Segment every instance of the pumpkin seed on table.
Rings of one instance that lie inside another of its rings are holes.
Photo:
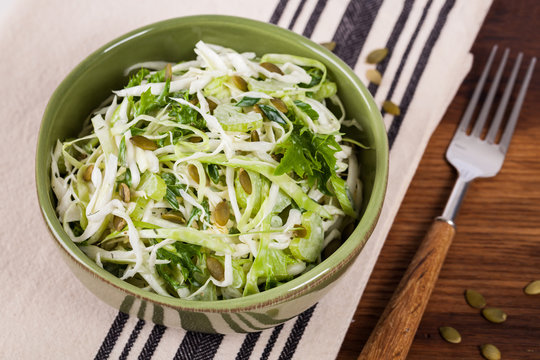
[[[442,338],[447,342],[456,344],[460,343],[462,339],[460,334],[455,328],[447,326],[444,326],[439,328],[439,332]]]
[[[383,104],[383,110],[387,113],[395,116],[399,116],[400,114],[400,108],[396,104],[389,100],[385,100]]]
[[[481,309],[485,307],[486,305],[486,301],[483,295],[476,291],[471,289],[467,289],[465,292],[465,297],[468,304],[472,307],[477,309]]]
[[[233,75],[231,78],[232,81],[235,86],[239,89],[245,92],[248,91],[248,86],[246,81],[241,77],[237,75]]]
[[[274,105],[274,106],[276,109],[283,113],[287,113],[288,111],[288,109],[286,105],[281,99],[277,98],[274,98],[269,101]]]
[[[210,273],[210,275],[219,281],[223,281],[224,279],[224,268],[220,261],[213,257],[207,257],[206,260],[206,266]]]
[[[529,283],[524,289],[525,294],[530,295],[539,295],[540,293],[540,280],[536,280]]]
[[[230,211],[229,206],[226,201],[221,201],[223,202],[218,203],[215,208],[214,211],[214,218],[217,224],[221,226],[225,226],[227,223],[229,219],[230,215]]]
[[[385,59],[388,53],[388,49],[387,48],[383,48],[381,49],[377,49],[372,51],[367,55],[366,62],[370,64],[376,64],[380,62]]]
[[[320,45],[326,48],[330,51],[332,51],[334,50],[336,46],[336,42],[332,41],[328,42],[324,42],[320,43]]]
[[[382,80],[382,76],[378,70],[374,69],[368,69],[366,72],[366,78],[372,83],[377,84],[375,85],[380,85],[380,84]]]
[[[188,172],[191,178],[197,183],[200,181],[199,174],[198,170],[196,166],[192,164],[189,164],[188,167]]]
[[[164,213],[160,216],[165,220],[170,221],[179,224],[184,224],[185,222],[185,220],[181,213],[177,211],[172,211],[170,212]]]
[[[485,344],[480,346],[481,353],[484,358],[488,360],[500,360],[501,358],[501,354],[497,347],[491,344]]]
[[[281,75],[285,75],[284,74],[280,68],[276,65],[272,63],[268,62],[264,62],[259,64],[262,67],[271,72],[277,73]]]
[[[116,216],[114,216],[113,221],[113,228],[117,231],[121,231],[127,224],[126,220],[120,217]]]
[[[507,318],[507,314],[505,313],[501,310],[497,308],[489,307],[487,307],[482,310],[482,314],[486,320],[487,320],[493,323],[503,323]]]
[[[129,203],[130,201],[130,191],[128,186],[124,183],[120,183],[119,185],[118,192],[120,197],[125,203]]]
[[[92,173],[94,169],[94,165],[92,164],[85,169],[85,170],[83,174],[83,179],[88,182],[92,180],[91,179]]]
[[[139,135],[135,135],[130,138],[130,142],[134,145],[144,150],[148,150],[153,151],[159,148],[156,142],[143,136]]]
[[[250,177],[248,173],[244,169],[240,169],[239,175],[239,181],[243,189],[247,194],[251,194],[252,192],[252,185]]]

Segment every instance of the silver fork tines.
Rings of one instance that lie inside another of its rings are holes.
[[[517,57],[506,86],[484,140],[481,137],[500,83],[509,54],[509,49],[505,50],[488,93],[470,134],[467,133],[485,83],[497,51],[497,46],[494,46],[458,128],[448,148],[446,155],[447,159],[457,170],[459,175],[442,216],[445,221],[453,222],[469,183],[476,177],[491,177],[496,175],[501,168],[510,143],[536,62],[536,58],[532,58],[529,65],[513,107],[498,143],[496,141],[519,70],[524,55],[520,52]]]

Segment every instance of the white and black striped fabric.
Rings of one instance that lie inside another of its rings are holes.
[[[104,0],[94,1],[91,6],[65,0],[50,0],[39,12],[31,1],[24,1],[11,9],[12,15],[0,29],[24,27],[15,20],[46,22],[50,27],[36,26],[46,33],[22,32],[17,42],[29,41],[33,44],[46,40],[59,48],[57,56],[70,56],[70,61],[53,64],[57,57],[43,54],[40,61],[65,74],[89,52],[112,38],[141,25],[174,16],[213,13],[243,16],[273,23],[297,32],[318,42],[334,41],[336,45],[334,52],[356,71],[380,106],[385,99],[400,105],[401,114],[396,117],[383,113],[391,149],[388,194],[379,223],[372,237],[353,267],[323,300],[294,319],[274,328],[255,333],[232,335],[212,335],[167,328],[117,312],[103,305],[71,277],[64,266],[51,267],[44,259],[39,265],[46,269],[47,279],[59,276],[62,282],[56,283],[57,289],[67,287],[65,291],[47,290],[41,295],[54,306],[63,306],[63,311],[53,311],[49,319],[37,308],[30,307],[30,315],[39,313],[42,322],[62,340],[56,341],[54,336],[49,336],[47,344],[30,347],[40,352],[40,358],[88,358],[99,360],[116,359],[165,359],[200,360],[223,359],[331,359],[336,355],[391,224],[429,138],[469,68],[472,61],[468,51],[490,4],[490,0],[469,1],[465,0],[278,0],[261,2],[238,0],[224,2],[202,0],[188,4],[172,1],[154,1],[151,6],[126,0],[110,3]],[[365,64],[366,53],[381,47],[389,48],[389,56],[375,66],[384,78],[380,86],[366,82],[365,70],[374,66]],[[62,76],[45,71],[41,76],[46,78],[39,93],[34,94],[42,106]],[[30,358],[26,349],[10,345],[9,336],[0,347],[17,358]],[[17,321],[36,338],[43,333],[31,329],[30,321],[37,318],[22,316]],[[146,312],[144,303],[139,309],[131,309],[133,303],[128,300],[121,306],[126,313]],[[0,35],[0,47],[15,46],[16,39]],[[48,55],[46,46],[39,47],[37,51]],[[41,228],[42,234],[36,233],[37,238],[44,238],[47,231]],[[154,322],[159,323],[160,312],[155,312]],[[59,293],[67,293],[67,300],[59,299]],[[39,122],[39,114],[33,114],[36,127]],[[44,274],[32,274],[36,282]],[[10,278],[3,282],[9,288]],[[12,136],[20,139],[21,133]],[[27,228],[25,232],[37,232]]]

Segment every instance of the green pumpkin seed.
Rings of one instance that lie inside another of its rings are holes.
[[[385,100],[383,104],[383,110],[387,113],[395,116],[399,116],[400,114],[400,108],[396,104],[389,100]]]
[[[501,354],[497,347],[491,344],[485,344],[480,346],[481,353],[484,358],[488,360],[500,360],[501,358]]]
[[[91,179],[92,173],[94,169],[94,165],[92,164],[85,169],[85,170],[83,174],[83,179],[88,182],[92,180]]]
[[[176,211],[170,211],[172,212],[164,213],[160,216],[165,220],[173,222],[179,224],[184,224],[185,222],[185,220],[181,213]]]
[[[375,85],[380,85],[380,84],[382,80],[382,76],[380,72],[378,70],[374,69],[368,69],[366,72],[366,78],[372,83],[377,84]]]
[[[210,112],[213,113],[214,110],[216,109],[217,105],[215,102],[210,99],[206,98],[205,98],[208,104]],[[247,89],[247,85],[246,83],[246,87]]]
[[[239,89],[245,92],[248,91],[248,86],[246,81],[241,77],[237,75],[233,75],[231,78],[232,81],[235,86]]]
[[[271,72],[277,73],[281,75],[285,75],[284,74],[280,68],[276,65],[272,63],[268,62],[264,62],[259,64],[262,67]]]
[[[465,292],[465,297],[468,304],[472,307],[477,309],[481,309],[485,307],[486,305],[486,301],[482,294],[476,291],[471,289],[467,289]]]
[[[125,203],[129,203],[130,201],[130,191],[128,186],[124,183],[120,183],[119,185],[118,192],[120,197]]]
[[[192,164],[189,164],[188,167],[188,172],[191,178],[197,183],[200,181],[199,174],[198,170],[196,166]]]
[[[217,224],[221,226],[225,226],[227,223],[229,219],[230,215],[230,210],[228,205],[226,201],[223,201],[216,205],[216,206],[214,210],[214,218]]]
[[[460,334],[455,328],[447,326],[444,326],[439,328],[439,332],[442,338],[447,342],[456,344],[461,342],[462,339]]]
[[[188,140],[189,142],[194,143],[198,143],[203,141],[203,139],[199,136],[191,136]]]
[[[320,43],[320,45],[326,48],[330,51],[332,51],[334,50],[336,46],[336,42],[332,41],[330,42],[324,42]]]
[[[536,280],[529,283],[524,289],[525,294],[530,295],[539,295],[540,293],[540,280]]]
[[[305,238],[307,235],[307,231],[305,227],[298,225],[294,227],[298,228],[297,229],[293,231],[293,236],[299,238]]]
[[[126,220],[120,217],[116,216],[114,216],[113,221],[113,227],[116,231],[120,231],[127,225]]]
[[[378,49],[374,50],[367,55],[366,62],[370,64],[376,64],[382,61],[388,54],[388,49],[386,48],[381,48],[383,49]]]
[[[242,187],[247,194],[251,194],[252,192],[252,185],[251,180],[249,175],[244,169],[240,169],[239,175],[239,181]]]
[[[130,140],[132,144],[144,150],[148,150],[152,151],[158,149],[158,146],[155,141],[152,140],[140,135],[136,135],[131,137]]]
[[[172,65],[169,63],[168,62],[165,68],[164,80],[171,80],[172,78]]]
[[[219,281],[223,281],[224,279],[224,268],[220,261],[213,257],[207,257],[206,260],[206,266],[210,273],[210,275]]]
[[[497,308],[487,307],[482,310],[482,314],[486,320],[487,320],[493,323],[501,323],[507,320],[507,314]]]
[[[251,142],[256,142],[260,141],[259,135],[257,131],[255,130],[254,129],[251,133],[250,138]]]
[[[281,99],[277,98],[274,98],[269,101],[274,105],[274,106],[276,109],[285,114],[288,112],[288,109],[286,105]]]

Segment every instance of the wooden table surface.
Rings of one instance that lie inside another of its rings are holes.
[[[477,180],[470,187],[456,222],[457,232],[407,359],[481,359],[479,344],[492,343],[500,349],[503,359],[540,359],[540,295],[528,296],[523,293],[524,286],[531,280],[540,279],[540,106],[540,66],[537,65],[506,160],[500,173],[494,178]],[[369,336],[429,226],[433,218],[441,214],[456,176],[455,172],[445,161],[444,154],[467,104],[491,47],[495,44],[512,49],[510,58],[515,59],[518,50],[523,51],[527,59],[540,55],[540,0],[495,0],[472,48],[476,62],[432,137],[390,232],[339,353],[338,359],[356,359]],[[509,316],[504,324],[492,324],[483,319],[478,311],[469,307],[464,300],[463,291],[469,288],[476,289],[486,297],[488,305],[502,308]],[[446,343],[438,334],[439,326],[452,326],[459,330],[463,340],[458,345]]]

